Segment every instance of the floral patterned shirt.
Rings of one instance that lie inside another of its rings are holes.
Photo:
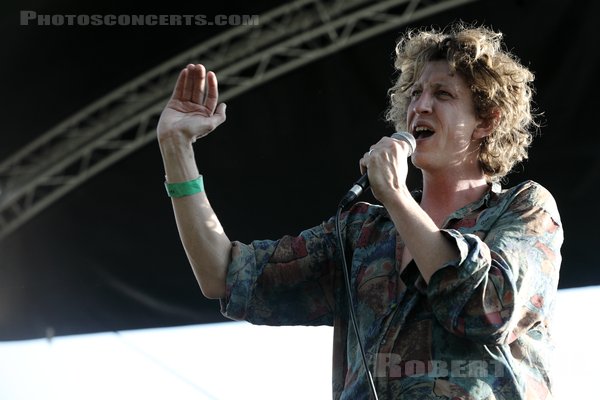
[[[386,210],[380,206],[358,203],[342,214],[342,234],[350,267],[350,278],[358,325],[368,362],[380,399],[551,399],[550,361],[552,348],[550,322],[558,284],[563,232],[557,206],[551,194],[539,184],[528,180],[505,191],[495,185],[479,200],[455,212],[446,220],[442,231],[459,249],[460,257],[434,273],[427,286],[414,261],[400,272],[400,263],[405,246]],[[255,241],[248,245],[234,242],[227,278],[226,297],[221,300],[221,312],[229,318],[267,325],[330,325],[334,326],[333,399],[369,399],[370,391],[354,333],[351,328],[333,217],[319,226],[276,240]]]

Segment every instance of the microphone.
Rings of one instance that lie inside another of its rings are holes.
[[[343,209],[349,204],[357,198],[369,187],[368,175],[369,174],[365,173],[357,180],[351,188],[342,199],[338,207]],[[406,156],[410,157],[414,151],[416,147],[416,141],[414,137],[408,132],[401,131],[399,132],[395,132],[390,136],[394,139],[403,141],[408,144],[409,148],[408,155]]]

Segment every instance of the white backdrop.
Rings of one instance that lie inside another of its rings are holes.
[[[39,340],[0,343],[0,400],[76,400],[175,399],[179,400],[298,399],[330,399],[332,329],[328,327],[265,327],[233,322],[177,328],[131,331],[55,338],[51,341]],[[593,399],[592,390],[599,353],[596,343],[600,325],[595,307],[600,304],[600,286],[560,291],[554,328],[557,345],[556,394],[558,399]]]

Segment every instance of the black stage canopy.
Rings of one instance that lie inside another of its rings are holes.
[[[92,178],[49,207],[0,242],[0,341],[60,335],[225,321],[218,311],[218,302],[203,299],[178,238],[170,204],[163,187],[164,174],[157,144],[153,142]],[[393,79],[392,52],[401,29],[387,32],[292,71],[228,102],[228,121],[196,146],[197,158],[211,201],[231,239],[244,241],[279,237],[317,224],[332,215],[339,199],[358,175],[358,160],[370,144],[393,131],[383,120],[388,90]],[[600,284],[600,274],[592,256],[599,237],[595,227],[599,224],[597,213],[588,210],[599,196],[600,161],[597,152],[600,137],[593,128],[598,108],[596,91],[600,84],[597,24],[600,2],[589,0],[570,2],[556,0],[486,1],[481,0],[417,21],[411,26],[432,25],[443,26],[455,20],[484,23],[504,32],[507,45],[537,74],[536,102],[546,121],[531,149],[530,160],[510,176],[508,184],[534,178],[552,191],[559,204],[566,232],[561,288]],[[21,9],[50,14],[262,14],[282,2],[195,2],[189,5],[154,7],[136,0],[92,6],[65,0],[28,2],[3,1],[0,39],[2,43],[2,137],[1,160],[91,102],[156,65],[223,31],[224,27],[146,27],[24,26],[18,23]],[[418,182],[418,171],[413,169],[411,179]]]

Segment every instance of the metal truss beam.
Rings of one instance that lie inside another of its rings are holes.
[[[220,100],[226,101],[292,70],[379,34],[414,21],[477,0],[391,0],[374,2],[367,0],[297,0],[259,16],[260,20],[258,26],[240,26],[227,31],[171,59],[124,85],[81,110],[0,163],[0,240],[35,215],[83,182],[153,140],[159,115],[170,94],[177,76],[184,65],[201,60],[208,69],[219,71]]]

